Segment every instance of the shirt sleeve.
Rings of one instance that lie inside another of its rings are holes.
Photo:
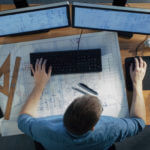
[[[145,123],[142,119],[138,118],[121,118],[117,121],[119,122],[117,123],[115,128],[116,130],[116,140],[115,142],[121,141],[127,137],[133,136],[137,134],[145,128]]]
[[[31,137],[36,141],[40,142],[44,136],[44,138],[47,138],[47,132],[46,123],[49,118],[48,117],[44,118],[35,118],[29,115],[25,114],[21,114],[18,118],[18,128],[27,135]]]
[[[27,135],[31,137],[36,141],[40,141],[39,142],[43,140],[44,139],[42,138],[47,139],[47,137],[51,137],[50,136],[55,138],[55,132],[52,131],[55,130],[57,125],[61,123],[59,122],[62,122],[62,115],[51,116],[38,118],[35,118],[29,115],[25,114],[21,114],[18,118],[18,128]]]
[[[36,118],[33,118],[32,116],[25,114],[21,114],[18,118],[18,128],[27,135],[32,136],[30,137],[34,137],[33,132],[34,125],[36,124]]]

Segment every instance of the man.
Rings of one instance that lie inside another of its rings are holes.
[[[52,69],[50,66],[48,74],[45,72],[45,68],[46,60],[42,64],[42,59],[36,61],[35,71],[31,65],[32,71],[34,75],[35,83],[33,90],[28,98],[26,103],[22,109],[19,116],[18,121],[18,125],[21,130],[26,134],[32,137],[36,141],[40,142],[47,150],[105,150],[109,148],[114,142],[120,141],[127,137],[135,135],[145,127],[145,123],[146,117],[144,100],[142,92],[142,81],[145,75],[147,64],[140,58],[139,62],[135,57],[135,68],[133,71],[133,67],[131,64],[130,70],[130,74],[132,79],[133,85],[133,96],[132,103],[130,111],[130,118],[117,118],[106,116],[101,116],[102,111],[103,109],[101,104],[97,97],[88,95],[75,99],[70,105],[67,109],[64,115],[44,117],[42,118],[36,118],[36,110],[43,90],[50,78]]]

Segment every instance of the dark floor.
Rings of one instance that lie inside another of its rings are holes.
[[[25,135],[18,135],[16,136],[4,137],[0,137],[0,150],[35,150],[35,147],[33,142],[31,138]]]
[[[142,132],[135,136],[128,138],[125,140],[119,143],[116,143],[117,150],[150,150],[150,126],[147,126]]]
[[[150,126],[147,126],[143,131],[136,136],[128,138],[120,143],[116,143],[116,150],[150,150]],[[35,147],[33,142],[31,138],[27,136],[23,135],[18,135],[20,136],[16,136],[4,137],[5,138],[0,137],[0,150],[35,150]]]

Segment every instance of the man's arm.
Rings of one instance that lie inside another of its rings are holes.
[[[33,73],[35,82],[35,85],[30,95],[27,99],[27,100],[20,113],[21,114],[27,114],[31,116],[36,117],[36,113],[38,105],[38,104],[40,100],[41,95],[45,87],[51,76],[51,73],[52,69],[50,66],[48,73],[48,75],[45,70],[46,61],[45,59],[42,65],[42,57],[39,61],[37,58],[36,62],[35,69],[34,71],[32,64],[31,67],[31,69]]]
[[[135,68],[133,72],[132,67],[133,67],[131,64],[130,69],[130,75],[132,80],[133,86],[133,95],[131,107],[130,112],[130,116],[133,117],[137,117],[143,119],[146,123],[146,113],[144,100],[142,88],[142,82],[144,78],[146,71],[147,65],[145,61],[144,62],[140,56],[140,61],[137,60],[137,58],[135,58]]]

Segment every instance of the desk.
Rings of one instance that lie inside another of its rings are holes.
[[[35,40],[50,38],[65,36],[73,35],[82,33],[81,32],[81,29],[77,29],[69,27],[68,28],[58,29],[53,30],[47,33],[36,34],[32,35],[21,36],[13,37],[1,37],[0,40],[0,44],[14,43],[19,42]],[[131,40],[127,39],[119,38],[120,47],[121,51],[122,62],[123,68],[124,70],[124,59],[127,57],[131,57],[135,56],[135,49],[138,44],[145,39],[145,35],[137,35],[135,34]],[[145,124],[150,124],[150,91],[143,91],[145,100],[147,119],[147,123]],[[141,3],[143,4],[137,3],[133,3],[128,5],[131,7],[146,8],[150,8],[150,3]],[[138,51],[138,55],[147,56],[149,55],[150,57],[150,48],[143,48]],[[0,5],[0,11],[3,10],[12,9],[15,7],[12,5]],[[132,92],[128,92],[127,90],[128,101],[129,105],[130,106],[132,98]],[[91,30],[84,29],[83,32],[84,33],[98,32],[95,30],[96,31]]]

